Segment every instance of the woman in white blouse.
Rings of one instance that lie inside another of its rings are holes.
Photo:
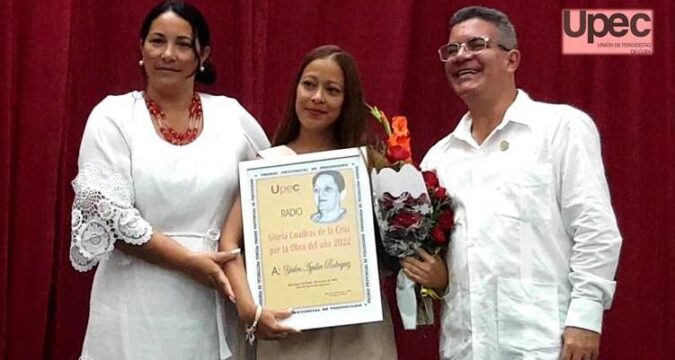
[[[239,343],[242,334],[234,307],[223,298],[234,298],[221,266],[239,255],[235,252],[219,252],[217,248],[220,228],[238,192],[237,163],[252,158],[257,152],[269,146],[267,138],[255,119],[234,99],[195,92],[195,81],[209,84],[215,82],[215,73],[209,60],[210,44],[208,25],[199,10],[187,4],[170,1],[159,5],[150,11],[141,27],[140,40],[141,65],[147,78],[145,91],[107,97],[94,108],[88,119],[80,150],[78,175],[73,182],[75,197],[72,213],[71,262],[77,270],[86,271],[98,264],[91,295],[89,320],[81,359],[215,359],[242,358]]]

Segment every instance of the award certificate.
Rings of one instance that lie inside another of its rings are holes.
[[[378,321],[382,320],[382,315],[369,176],[364,160],[364,149],[353,148],[269,159],[252,160],[240,163],[241,196],[248,281],[256,302],[266,308],[275,309],[293,308],[295,313],[283,323],[299,330]]]

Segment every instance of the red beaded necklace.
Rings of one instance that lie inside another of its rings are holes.
[[[164,120],[166,116],[157,103],[152,100],[145,92],[144,97],[148,109],[152,117],[157,123],[161,134],[168,143],[181,146],[193,142],[197,137],[199,130],[199,126],[203,119],[203,114],[201,102],[199,95],[196,93],[193,94],[189,110],[188,126],[185,132],[180,133],[178,132],[170,126],[165,124],[163,120]]]

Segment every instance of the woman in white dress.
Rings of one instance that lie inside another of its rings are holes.
[[[326,45],[315,49],[306,55],[295,80],[287,110],[273,141],[275,147],[259,152],[260,157],[266,158],[361,146],[366,144],[368,111],[365,104],[358,69],[352,56],[335,45]],[[224,265],[237,298],[237,308],[242,319],[251,325],[258,317],[257,328],[249,327],[258,338],[279,340],[258,342],[257,360],[277,359],[282,360],[331,360],[346,359],[392,360],[397,358],[393,327],[388,306],[383,295],[384,320],[380,322],[310,330],[299,333],[282,325],[276,321],[291,315],[289,310],[258,309],[253,301],[247,284],[244,265],[240,257]],[[233,207],[222,232],[221,245],[222,250],[238,248],[241,240],[241,211],[238,201]]]
[[[98,264],[91,293],[89,321],[80,359],[149,359],[242,359],[245,347],[239,346],[242,333],[234,306],[225,298],[234,298],[222,268],[223,264],[239,255],[235,252],[218,252],[219,230],[238,192],[237,163],[255,157],[257,152],[269,146],[266,136],[254,118],[234,99],[195,92],[195,81],[209,84],[215,82],[215,73],[209,60],[210,44],[208,24],[197,9],[187,4],[170,1],[157,6],[147,16],[141,28],[140,39],[141,65],[147,79],[145,91],[107,97],[95,107],[89,116],[81,144],[78,175],[73,182],[75,193],[72,216],[71,262],[78,271],[86,271]]]

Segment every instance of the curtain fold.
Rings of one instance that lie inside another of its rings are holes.
[[[0,32],[5,35],[0,37],[0,48],[7,50],[0,59],[0,115],[3,129],[0,133],[0,271],[0,320],[0,356],[6,353],[6,340],[9,326],[8,322],[9,288],[9,241],[11,233],[11,227],[10,204],[12,200],[12,183],[11,170],[13,166],[12,157],[13,153],[12,148],[14,124],[11,120],[14,115],[14,98],[13,93],[15,78],[12,70],[16,65],[15,59],[17,55],[15,44],[16,35],[15,10],[13,2],[0,2],[0,14],[6,14],[5,21],[0,22]]]
[[[0,61],[0,296],[0,359],[77,359],[86,326],[92,274],[80,274],[69,268],[71,180],[76,176],[80,140],[89,111],[107,95],[142,88],[138,32],[144,15],[157,2],[122,0],[107,2],[62,0],[0,1],[0,48],[4,49]],[[675,23],[675,5],[669,0],[620,0],[614,1],[562,0],[551,2],[494,0],[482,3],[508,13],[518,32],[522,63],[516,75],[518,85],[537,100],[571,104],[589,113],[600,131],[605,168],[624,244],[617,276],[618,285],[612,310],[606,312],[601,352],[604,359],[669,359],[675,352],[675,163]],[[349,51],[358,61],[368,103],[382,108],[388,115],[405,114],[409,119],[415,158],[419,161],[429,147],[452,130],[466,109],[451,91],[435,50],[447,41],[447,21],[454,11],[473,2],[461,0],[286,1],[280,0],[244,1],[193,0],[208,18],[212,31],[212,59],[218,71],[218,83],[202,90],[235,97],[259,120],[270,137],[283,114],[293,79],[304,54],[318,45],[334,43]],[[654,11],[654,56],[566,56],[561,54],[562,8],[646,8]],[[434,327],[415,332],[403,331],[395,315],[400,359],[437,359],[438,335]],[[384,284],[391,304],[395,303],[392,283]]]

